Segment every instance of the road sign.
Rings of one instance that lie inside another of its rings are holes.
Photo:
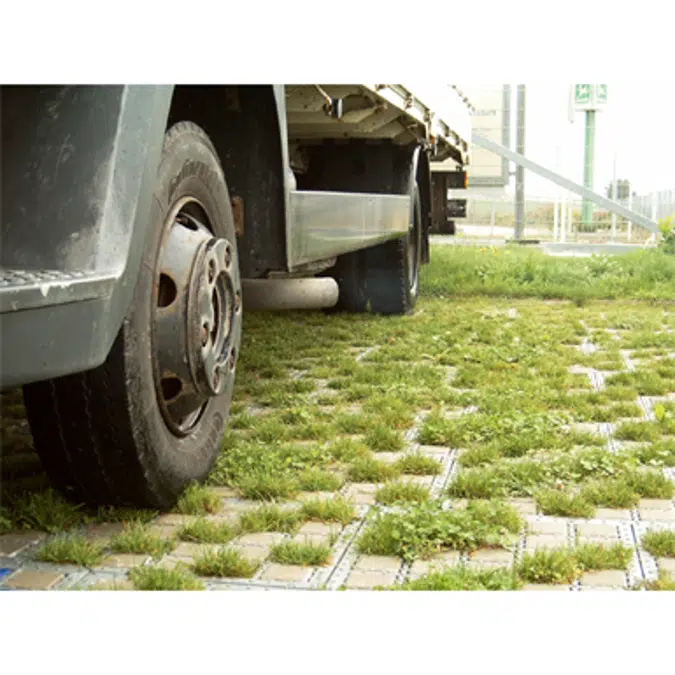
[[[608,97],[606,84],[576,84],[573,88],[573,97],[574,107],[576,111],[600,110],[607,102]]]

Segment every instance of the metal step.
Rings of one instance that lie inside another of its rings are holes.
[[[117,277],[115,274],[93,274],[85,272],[67,272],[49,269],[39,270],[31,270],[11,268],[0,268],[0,313],[9,312],[105,297],[111,293]]]

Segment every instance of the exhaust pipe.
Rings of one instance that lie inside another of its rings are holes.
[[[334,279],[329,277],[317,278],[279,279],[242,279],[243,304],[245,309],[282,311],[283,310],[315,310],[333,307],[337,303],[339,295],[338,285]]]

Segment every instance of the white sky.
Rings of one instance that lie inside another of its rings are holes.
[[[652,81],[608,81],[608,102],[604,110],[596,115],[595,171],[594,189],[601,194],[612,178],[614,154],[617,158],[617,178],[629,179],[638,195],[658,190],[675,189],[675,78],[664,79]],[[538,81],[526,85],[526,120],[525,139],[527,156],[555,171],[558,148],[561,156],[560,173],[577,183],[583,183],[585,112],[576,113],[573,125],[568,122],[568,84]],[[526,193],[535,196],[553,196],[557,188],[554,184],[530,171],[525,172]],[[515,85],[513,85],[513,134],[512,147],[515,148]]]

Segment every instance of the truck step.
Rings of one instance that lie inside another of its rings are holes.
[[[114,274],[102,275],[78,271],[70,272],[49,269],[37,270],[10,268],[0,268],[0,313],[8,312],[103,297],[111,292],[116,278]]]

